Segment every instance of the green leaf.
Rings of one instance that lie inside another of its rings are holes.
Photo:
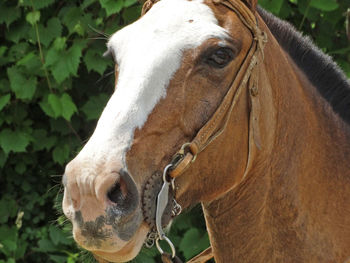
[[[66,39],[67,41],[66,37],[59,37],[57,38],[56,38],[53,44],[54,47],[56,51],[59,51],[64,49],[66,45]]]
[[[5,154],[1,149],[0,151],[0,168],[4,167],[5,164],[8,156],[9,155]]]
[[[49,150],[54,146],[57,141],[57,138],[54,136],[48,136],[46,130],[42,129],[38,129],[33,131],[33,137],[34,139],[33,144],[33,148],[36,152],[37,151],[44,149]]]
[[[85,32],[85,31],[81,24],[79,23],[78,23],[74,26],[73,31],[76,32],[78,35],[83,36]]]
[[[48,116],[53,117],[53,118],[62,117],[67,120],[70,121],[71,116],[76,112],[77,112],[77,108],[72,99],[67,93],[64,93],[60,96],[59,96],[55,94],[49,94],[46,101],[45,99],[41,102],[39,104],[42,109]]]
[[[4,240],[3,239],[2,244],[6,250],[10,251],[14,251],[13,252],[17,249],[17,245],[15,241],[11,240]]]
[[[6,198],[4,198],[0,200],[0,223],[2,224],[7,223],[8,219],[14,215],[13,210],[16,210],[17,208],[16,202],[14,200]]]
[[[66,57],[67,69],[68,67],[69,72],[75,76],[77,76],[77,72],[80,61],[80,59],[82,55],[82,50],[85,45],[85,43],[77,43],[73,45],[69,50]]]
[[[86,53],[84,57],[84,61],[87,68],[89,72],[92,70],[102,75],[106,69],[109,64],[110,64],[109,60],[106,59],[101,56],[101,53],[96,52],[94,49],[89,49]]]
[[[6,46],[0,46],[0,66],[4,65],[8,63],[8,58],[5,57],[5,54],[8,49],[8,47]]]
[[[283,4],[283,0],[260,0],[259,3],[262,7],[271,12],[277,15],[278,15],[280,11]]]
[[[34,7],[34,9],[41,9],[47,7],[53,3],[54,3],[55,0],[22,0],[20,1],[23,6]]]
[[[6,225],[2,225],[1,227],[0,225],[0,239],[1,243],[5,240],[9,240],[14,241],[16,240],[17,232],[17,231],[16,227],[10,227]],[[13,203],[8,203],[8,205],[13,205]]]
[[[28,54],[30,48],[29,44],[24,42],[21,42],[15,45],[12,45],[8,53],[8,55],[14,62],[24,57]]]
[[[46,65],[51,66],[51,70],[54,77],[58,83],[62,82],[70,76],[70,75],[77,76],[78,67],[80,63],[80,59],[82,54],[82,50],[85,45],[85,42],[78,42],[73,45],[68,51],[63,51],[59,52],[53,48],[50,49],[47,55]]]
[[[15,226],[9,227],[6,225],[2,225],[4,226],[0,226],[0,239],[1,247],[0,251],[4,254],[9,258],[13,256],[17,248],[17,240],[18,230]]]
[[[324,11],[331,11],[336,10],[339,6],[335,0],[311,0],[310,5],[311,6],[317,9]]]
[[[20,40],[25,39],[27,40],[27,38],[29,34],[28,32],[32,29],[31,28],[27,23],[22,23],[18,25],[16,24],[14,24],[9,31],[5,32],[6,39],[15,43],[18,43]]]
[[[70,244],[71,242],[67,237],[62,230],[54,226],[50,226],[49,230],[49,234],[52,241],[54,245],[65,244]]]
[[[55,94],[49,94],[48,98],[48,102],[51,107],[52,111],[53,110],[55,118],[56,117],[58,117],[62,115],[62,105],[59,97]]]
[[[56,249],[54,245],[49,239],[45,238],[40,240],[39,241],[38,243],[39,247],[37,248],[34,249],[41,252],[52,252],[56,251]]]
[[[34,71],[38,73],[39,73],[42,65],[39,59],[39,56],[34,51],[32,52],[31,52],[26,55],[15,64],[18,66],[22,66],[26,67],[26,69],[33,72]]]
[[[22,66],[27,64],[28,62],[29,61],[33,59],[34,57],[38,57],[37,56],[34,51],[32,52],[31,52],[27,54],[22,58],[18,61],[17,61],[16,65],[18,66]]]
[[[29,12],[26,16],[27,23],[28,21],[33,27],[40,19],[40,11],[31,11],[33,12]]]
[[[338,59],[337,62],[339,65],[343,70],[349,79],[350,77],[350,62],[342,59]]]
[[[135,21],[139,16],[141,12],[140,6],[136,5],[128,8],[124,9],[122,16],[126,23],[130,23]]]
[[[62,58],[62,59],[52,66],[52,74],[55,79],[59,84],[63,82],[63,81],[69,77],[70,73],[68,67],[67,69],[67,64],[63,57]]]
[[[3,96],[0,96],[0,113],[2,109],[7,105],[10,100],[11,96],[10,94],[7,94]]]
[[[204,249],[209,245],[209,240],[207,234],[201,235],[198,229],[196,228],[190,228],[184,235],[180,243],[179,248],[183,253],[187,260],[188,259],[189,259]]]
[[[60,20],[56,17],[52,17],[48,22],[46,27],[45,27],[40,24],[38,27],[39,27],[39,31],[41,43],[45,46],[48,46],[51,42],[51,41],[57,37],[61,36],[62,30],[62,26]]]
[[[76,112],[77,112],[77,108],[72,99],[67,93],[64,93],[60,99],[62,107],[62,115],[66,120],[70,121],[72,115]]]
[[[46,67],[50,66],[54,64],[60,60],[61,56],[62,53],[60,52],[55,48],[50,48],[47,53],[45,57],[45,65]]]
[[[92,4],[96,2],[98,0],[84,0],[84,2],[79,6],[83,9],[84,9],[88,7]]]
[[[41,108],[45,113],[48,116],[54,118],[56,118],[55,112],[53,110],[47,100],[48,99],[41,101],[39,104]]]
[[[17,98],[20,99],[31,99],[33,96],[35,92],[37,83],[37,79],[33,76],[31,76],[28,78],[21,73],[18,69],[17,67],[12,67],[7,69],[7,73],[10,81],[11,88],[14,92]]]
[[[81,8],[75,7],[77,8],[69,7],[66,8],[61,10],[60,14],[62,14],[62,23],[66,25],[68,29],[70,34],[74,33],[76,28],[75,28],[77,24],[79,24],[82,20],[84,16],[83,10]]]
[[[68,262],[67,260],[67,256],[51,255],[50,256],[50,262],[60,263],[64,263]]]
[[[109,16],[113,14],[118,13],[120,12],[123,6],[123,0],[116,0],[118,1],[112,0],[100,0],[100,3],[101,5],[105,10],[107,14],[107,16]]]
[[[70,150],[68,145],[66,144],[61,144],[63,143],[59,144],[54,148],[52,155],[54,162],[58,163],[58,164],[62,165],[67,161],[68,161]]]
[[[21,9],[16,6],[9,7],[5,5],[5,1],[1,1],[0,6],[0,24],[5,23],[7,27],[8,27],[21,16]]]
[[[7,154],[12,151],[13,152],[25,152],[26,148],[29,144],[31,140],[31,138],[29,135],[22,131],[17,130],[13,131],[9,129],[3,129],[0,133],[0,145],[3,150],[4,150],[5,154]]]
[[[98,119],[102,112],[102,111],[106,104],[108,100],[108,96],[106,94],[102,93],[96,96],[90,96],[89,100],[82,106],[81,110],[83,111],[87,118],[85,119],[89,120],[93,120]]]
[[[137,0],[124,0],[124,2],[123,6],[127,8],[128,7],[129,7],[138,2]]]
[[[19,240],[18,243],[19,243],[17,248],[15,252],[15,257],[16,259],[20,259],[23,258],[24,255],[28,246],[27,240]]]

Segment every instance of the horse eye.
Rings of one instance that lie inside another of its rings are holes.
[[[218,68],[222,68],[229,64],[233,59],[234,57],[234,53],[232,49],[226,47],[222,47],[218,49],[217,49],[208,56],[206,62],[208,64],[211,66]]]

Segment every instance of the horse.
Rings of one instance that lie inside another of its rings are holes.
[[[115,61],[115,91],[104,109],[91,138],[75,158],[67,164],[63,178],[64,191],[63,212],[73,225],[73,237],[80,246],[90,251],[101,262],[125,262],[136,257],[145,241],[155,242],[165,262],[178,262],[173,245],[162,229],[182,210],[201,202],[215,263],[244,262],[347,262],[350,257],[350,82],[333,61],[287,23],[278,19],[257,6],[257,0],[149,0],[144,4],[142,18],[112,35],[107,42],[107,52]],[[173,250],[171,254],[164,253],[159,240],[165,240]]]

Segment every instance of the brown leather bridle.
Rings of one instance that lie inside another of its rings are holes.
[[[254,13],[244,4],[240,1],[234,0],[212,0],[214,4],[221,4],[236,13],[243,23],[252,34],[252,42],[250,48],[245,57],[238,72],[235,77],[229,89],[218,108],[209,120],[198,132],[192,141],[187,143],[183,144],[179,151],[173,156],[172,160],[168,166],[167,175],[173,180],[183,174],[186,169],[196,160],[198,155],[209,145],[225,131],[232,112],[244,88],[248,87],[250,100],[249,133],[248,139],[249,141],[247,161],[243,179],[251,166],[252,153],[254,145],[259,149],[261,147],[258,124],[260,103],[258,99],[259,90],[258,89],[258,71],[257,65],[263,60],[264,56],[263,50],[267,40],[265,32],[261,31]],[[199,255],[187,262],[190,263],[202,263],[214,257],[211,248],[208,248]],[[178,258],[163,252],[162,259],[163,263],[180,262]],[[142,10],[143,15],[159,0],[149,0],[144,3]]]

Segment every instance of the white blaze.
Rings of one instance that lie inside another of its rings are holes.
[[[95,132],[78,156],[83,158],[88,162],[98,159],[117,158],[124,163],[125,153],[131,145],[135,128],[142,128],[148,117],[161,98],[165,98],[168,84],[175,72],[179,69],[184,51],[199,46],[206,40],[210,38],[222,38],[226,37],[226,31],[220,27],[211,9],[200,0],[189,1],[185,0],[162,0],[154,5],[141,19],[112,35],[107,45],[115,53],[119,71],[118,83],[115,91],[104,110],[98,122]],[[90,165],[89,173],[94,169]]]

